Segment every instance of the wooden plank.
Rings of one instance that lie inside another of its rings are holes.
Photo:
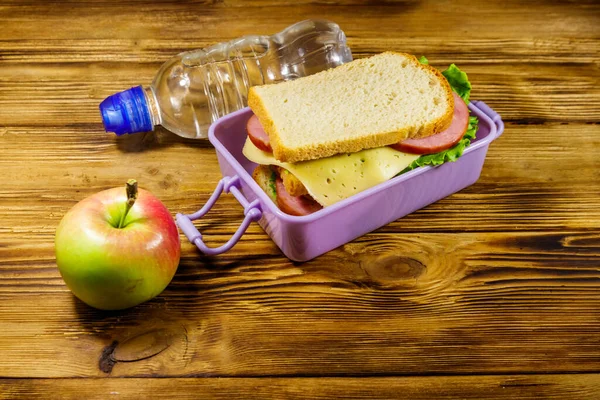
[[[562,37],[524,38],[454,38],[401,36],[384,38],[367,36],[351,36],[347,40],[355,58],[390,50],[402,51],[418,55],[426,55],[433,61],[440,65],[446,65],[453,62],[459,65],[506,63],[560,63],[573,64],[596,63],[600,52],[600,42],[594,38],[566,38]],[[210,46],[228,38],[206,38],[201,36],[196,38],[183,39],[179,38],[97,39],[62,39],[50,38],[44,41],[43,46],[37,41],[24,40],[19,38],[0,40],[0,57],[4,65],[19,63],[31,64],[84,63],[113,62],[124,63],[160,63],[181,52],[194,50]]]
[[[491,400],[510,399],[592,399],[600,396],[600,379],[597,374],[583,375],[478,376],[426,377],[325,378],[222,378],[218,379],[196,378],[159,379],[0,379],[0,399],[25,399],[36,398],[69,400],[118,398],[181,399],[227,399],[236,398],[294,399],[319,398],[385,399],[402,398],[417,400],[422,399],[487,399]]]
[[[29,245],[3,241],[0,268],[0,313],[2,317],[0,377],[50,377],[188,375],[230,376],[432,374],[483,374],[593,372],[600,370],[599,321],[596,314],[600,303],[600,236],[597,231],[588,233],[500,234],[371,234],[308,263],[292,263],[278,254],[271,243],[258,235],[250,236],[232,252],[218,257],[199,257],[190,244],[184,244],[182,261],[174,281],[158,299],[123,312],[98,312],[73,299],[55,269],[50,235]],[[25,361],[35,358],[34,365]]]
[[[98,106],[105,97],[118,91],[142,84],[149,86],[160,64],[111,63],[99,63],[31,64],[24,70],[21,64],[0,64],[0,127],[28,125],[47,126],[82,124],[94,124],[94,129],[102,129]],[[501,62],[502,65],[485,63],[463,64],[473,85],[472,98],[484,101],[499,112],[506,121],[541,121],[600,122],[600,80],[596,64],[528,63]],[[432,59],[432,63],[444,68],[449,64]]]
[[[298,21],[308,18],[322,18],[336,21],[350,36],[391,37],[406,36],[439,37],[442,31],[444,37],[452,38],[469,36],[502,38],[541,37],[593,37],[598,35],[597,17],[599,8],[597,2],[591,1],[566,4],[538,0],[526,4],[513,0],[508,3],[482,2],[423,1],[379,2],[325,2],[305,1],[291,5],[275,1],[241,2],[202,2],[192,5],[182,5],[179,1],[165,2],[69,2],[65,3],[19,2],[5,4],[0,10],[3,23],[0,39],[13,39],[44,40],[51,31],[53,38],[82,38],[91,39],[156,37],[194,39],[199,37],[210,38],[234,38],[251,33],[274,33]]]
[[[0,131],[0,167],[5,177],[19,177],[0,190],[0,214],[4,215],[0,233],[0,240],[17,246],[22,237],[14,237],[16,231],[24,235],[38,234],[50,241],[61,216],[79,200],[100,190],[123,185],[126,180],[133,177],[163,200],[172,212],[193,212],[206,202],[221,176],[213,147],[206,141],[184,140],[163,130],[154,135],[134,135],[118,138],[93,125],[77,125],[65,127],[9,126]],[[600,147],[600,125],[574,124],[557,124],[531,125],[507,124],[505,133],[490,146],[480,179],[475,185],[382,228],[378,232],[395,233],[426,232],[528,232],[549,230],[594,231],[598,230],[600,187],[600,163],[593,150]],[[242,217],[241,208],[233,196],[223,196],[201,224],[209,233],[209,241],[215,235],[220,239],[233,233]],[[268,241],[260,228],[253,224],[248,233]]]

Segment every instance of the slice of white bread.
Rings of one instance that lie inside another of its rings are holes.
[[[353,153],[364,149],[390,145],[409,138],[425,137],[443,131],[450,125],[454,110],[454,102],[451,89],[447,81],[437,69],[420,63],[414,56],[404,53],[386,52],[370,57],[356,60],[332,69],[294,80],[275,84],[251,87],[249,94],[248,103],[269,136],[275,159],[286,162],[295,162],[326,157],[341,153]]]

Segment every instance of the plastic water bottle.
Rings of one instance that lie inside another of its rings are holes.
[[[109,96],[99,105],[106,131],[119,134],[152,131],[158,124],[172,132],[186,138],[207,138],[209,125],[220,117],[247,106],[248,89],[252,86],[279,82],[305,76],[343,64],[352,60],[352,55],[343,32],[337,24],[322,20],[306,20],[295,24],[272,36],[247,36],[225,43],[220,43],[204,49],[182,53],[163,64],[150,86],[138,86]]]

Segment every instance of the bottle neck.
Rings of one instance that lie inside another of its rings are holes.
[[[153,127],[154,126],[160,125],[162,122],[161,114],[158,102],[156,96],[152,87],[148,86],[143,88],[144,93],[148,106],[148,108]]]

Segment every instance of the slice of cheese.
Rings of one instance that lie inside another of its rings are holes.
[[[321,159],[294,163],[281,162],[275,159],[272,154],[258,149],[247,137],[243,150],[244,156],[255,163],[265,165],[276,165],[286,169],[297,177],[304,185],[311,196],[323,206],[328,206],[390,179],[399,173],[413,161],[417,159],[419,155],[409,154],[398,151],[388,147],[369,149],[354,153],[341,154]]]

